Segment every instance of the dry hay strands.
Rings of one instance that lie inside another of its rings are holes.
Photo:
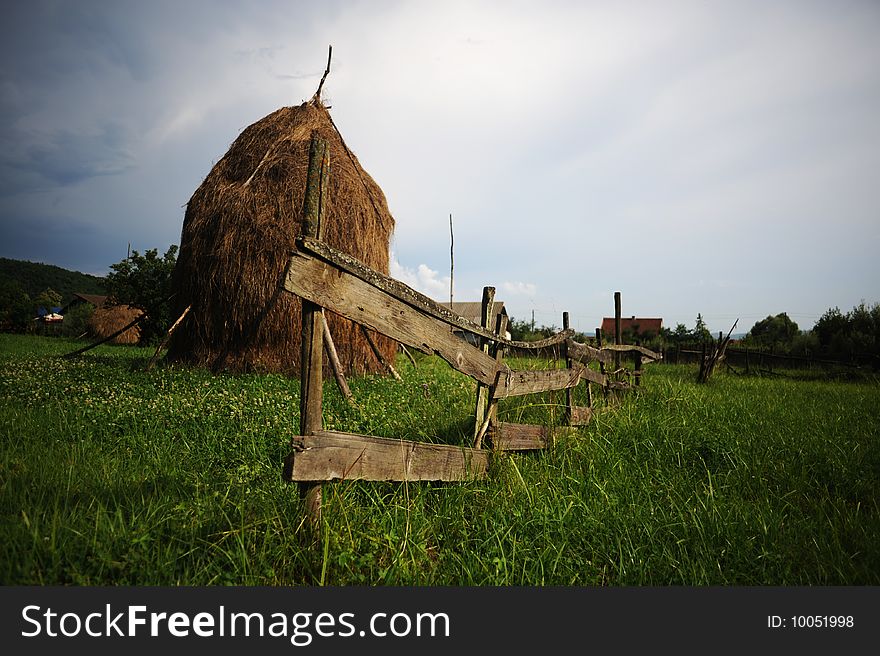
[[[293,374],[299,371],[299,334],[300,298],[279,291],[301,224],[311,138],[314,131],[328,144],[331,165],[321,239],[383,274],[389,271],[389,243],[395,225],[383,193],[346,145],[322,103],[314,99],[299,106],[281,108],[245,129],[201,184],[187,204],[174,280],[176,315],[192,304],[187,330],[176,331],[169,342],[169,359],[236,371],[269,371]],[[383,371],[356,325],[327,312],[327,318],[345,374]],[[377,347],[391,361],[397,346],[391,339],[376,337]]]
[[[126,305],[113,305],[96,308],[87,324],[95,338],[110,338],[112,344],[137,344],[140,339],[140,328],[136,323],[129,325],[138,320],[142,320],[145,314],[142,310]],[[121,329],[121,333],[115,334]]]

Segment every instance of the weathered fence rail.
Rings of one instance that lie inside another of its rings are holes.
[[[599,384],[604,391],[629,389],[633,385],[620,378],[621,367],[606,375],[603,365],[617,363],[622,356],[634,356],[637,370],[629,373],[637,383],[641,361],[657,361],[661,356],[638,346],[615,345],[595,348],[575,342],[565,313],[563,331],[538,342],[520,342],[504,338],[506,317],[501,315],[493,330],[487,324],[493,314],[494,288],[486,287],[483,297],[482,325],[470,321],[402,283],[380,273],[321,241],[329,163],[326,146],[313,134],[301,232],[283,281],[283,289],[302,298],[301,400],[300,435],[294,438],[284,466],[285,479],[300,482],[311,518],[320,517],[321,483],[338,479],[410,481],[423,480],[458,481],[486,476],[490,452],[482,447],[484,437],[495,451],[543,449],[550,443],[547,427],[498,421],[497,414],[498,401],[508,398],[565,389],[567,423],[578,426],[589,421],[592,415],[590,384]],[[323,339],[331,339],[322,315],[324,308],[426,354],[436,354],[460,372],[477,381],[473,448],[384,438],[325,430],[322,423]],[[505,349],[537,353],[546,348],[558,348],[566,359],[566,369],[512,370],[504,360]],[[585,380],[591,405],[585,407],[573,406],[570,391]],[[478,347],[454,334],[449,327],[477,336]],[[600,372],[589,367],[592,362],[599,362]]]

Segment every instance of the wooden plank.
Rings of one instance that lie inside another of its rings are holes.
[[[637,353],[650,360],[654,361],[658,361],[662,359],[662,355],[641,346],[635,345],[609,345],[607,346],[603,346],[601,350],[607,352],[632,353]]]
[[[591,362],[596,361],[606,364],[613,364],[613,355],[603,349],[599,349],[583,344],[576,342],[570,338],[566,342],[568,350],[568,356],[573,359],[582,362],[586,364]]]
[[[398,300],[440,321],[484,338],[492,342],[499,342],[509,347],[524,349],[539,349],[561,343],[574,335],[574,330],[562,331],[544,340],[529,342],[509,340],[455,313],[435,301],[400,282],[372,269],[353,257],[335,249],[323,242],[309,237],[302,237],[296,241],[298,248],[312,254],[393,297]]]
[[[643,357],[651,361],[658,361],[662,359],[662,355],[641,346],[631,345],[607,345],[597,349],[588,345],[579,343],[569,338],[566,342],[569,357],[584,363],[596,361],[606,364],[612,364],[614,360],[614,353],[632,353],[639,354]]]
[[[489,455],[487,451],[454,446],[375,437],[331,431],[322,431],[313,435],[294,438],[295,449],[287,458],[284,475],[288,480],[299,481],[360,480],[379,481],[417,481],[421,480],[460,481],[484,477],[487,471]]]
[[[576,386],[580,382],[582,367],[568,369],[533,370],[521,371],[510,371],[507,376],[506,383],[497,385],[494,394],[494,398],[504,398],[548,391],[566,389]]]
[[[451,333],[447,327],[430,316],[425,315],[386,292],[329,263],[303,252],[297,252],[292,255],[284,284],[286,290],[351,320],[428,354],[437,354],[456,369],[487,385],[495,383],[498,366],[493,358]]]
[[[521,424],[506,422],[500,422],[490,427],[487,436],[491,440],[492,446],[495,450],[511,451],[534,450],[547,448],[548,442],[548,432],[546,427],[537,425]]]
[[[572,426],[585,426],[591,421],[593,412],[592,408],[581,406],[573,406],[571,409],[570,420],[569,424]]]
[[[580,365],[579,374],[581,379],[604,386],[606,386],[608,382],[608,377],[584,365]]]

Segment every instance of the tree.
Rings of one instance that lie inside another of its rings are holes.
[[[675,328],[670,334],[670,339],[676,344],[680,345],[689,341],[692,337],[691,333],[684,323],[678,323]]]
[[[35,309],[38,310],[42,308],[47,312],[52,312],[53,308],[57,308],[60,307],[62,300],[62,295],[51,288],[47,288],[34,298]]]
[[[790,350],[791,354],[803,357],[809,357],[819,352],[820,346],[818,337],[814,331],[802,331],[792,339]]]
[[[872,362],[875,367],[880,367],[880,304],[876,303],[869,307],[863,302],[844,315],[837,307],[827,310],[819,319],[813,329],[824,355],[832,358]]]
[[[513,317],[510,317],[507,330],[509,331],[513,340],[521,341],[525,341],[526,336],[531,333],[531,322],[518,320]]]
[[[62,335],[72,337],[79,337],[88,331],[88,322],[95,309],[90,303],[80,303],[70,307],[65,314],[61,330]]]
[[[789,350],[795,338],[800,332],[797,324],[788,317],[787,313],[783,312],[774,316],[769,316],[755,323],[748,335],[751,341],[761,346],[779,349]]]
[[[33,319],[31,299],[16,281],[0,277],[0,330],[18,332],[26,330]]]
[[[107,290],[115,303],[128,305],[143,310],[146,316],[140,325],[142,343],[151,343],[161,338],[171,324],[171,316],[172,276],[176,261],[177,245],[171,245],[163,256],[159,257],[157,248],[148,250],[142,255],[136,250],[127,258],[118,263],[111,265],[111,271],[106,280]]]
[[[847,315],[850,326],[849,330],[851,341],[852,352],[856,354],[877,354],[880,343],[880,304],[876,304],[870,309],[863,301]]]
[[[692,336],[695,340],[702,342],[707,341],[712,341],[712,336],[705,323],[700,313],[698,314]]]
[[[821,346],[826,348],[830,347],[834,336],[845,332],[848,324],[847,318],[843,315],[838,307],[827,310],[819,319],[812,330],[817,334]]]
[[[543,325],[533,329],[534,324],[530,321],[519,321],[512,317],[509,318],[507,331],[511,333],[511,339],[518,341],[535,341],[547,338],[559,331],[555,325],[547,326]]]

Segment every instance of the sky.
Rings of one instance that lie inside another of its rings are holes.
[[[492,284],[514,318],[558,327],[566,310],[576,331],[592,332],[614,310],[613,293],[621,291],[623,316],[663,317],[665,326],[693,325],[699,312],[713,332],[726,330],[739,318],[738,333],[766,316],[785,312],[806,330],[829,308],[880,302],[880,3],[845,1],[484,2],[304,1],[27,1],[6,6],[0,35],[0,254],[101,275],[128,253],[178,244],[187,200],[242,129],[282,106],[298,105],[313,96],[333,45],[332,69],[321,93],[349,147],[384,191],[396,223],[390,274],[440,301],[449,298],[450,214],[453,218],[455,300],[479,300],[483,286]]]

